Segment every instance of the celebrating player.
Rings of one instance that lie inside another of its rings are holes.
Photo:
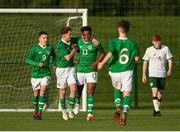
[[[89,121],[94,119],[93,113],[94,101],[94,94],[98,77],[97,68],[97,64],[104,58],[105,54],[104,50],[102,46],[99,42],[94,39],[92,39],[92,30],[90,26],[85,26],[81,28],[82,38],[83,39],[78,40],[79,57],[79,61],[77,67],[77,88],[76,105],[74,111],[75,114],[78,114],[79,110],[80,100],[82,93],[83,88],[85,84],[87,84],[88,102],[88,108],[87,106],[88,111],[87,120]],[[100,53],[99,57],[97,59],[98,52]]]
[[[62,27],[60,31],[61,33],[61,40],[59,40],[57,45],[59,52],[58,50],[59,57],[58,55],[58,60],[56,72],[57,80],[57,88],[59,88],[59,99],[61,106],[62,112],[62,116],[64,120],[68,120],[68,118],[74,118],[73,110],[74,106],[76,90],[77,89],[76,82],[76,71],[74,67],[73,58],[74,55],[77,50],[77,48],[74,44],[77,42],[77,38],[72,38],[71,35],[71,28],[69,27]],[[70,93],[68,101],[69,102],[68,111],[66,109],[66,101],[65,97],[67,89],[66,91],[67,86],[68,87],[70,88]]]
[[[48,43],[48,33],[43,31],[41,31],[38,36],[39,42],[39,44],[34,45],[30,50],[28,55],[26,59],[26,63],[32,65],[32,75],[31,82],[34,93],[34,94],[32,97],[32,98],[34,105],[35,111],[33,117],[34,115],[34,119],[39,120],[41,120],[42,116],[41,118],[43,108],[45,101],[45,97],[44,99],[45,93],[45,92],[49,83],[49,80],[51,75],[51,71],[49,66],[51,55],[53,58],[53,63],[55,67],[56,61],[56,57],[53,46],[49,44]]]
[[[117,121],[121,118],[120,125],[125,127],[126,123],[126,119],[130,108],[130,104],[131,100],[130,95],[132,87],[132,78],[133,74],[132,63],[134,61],[139,61],[139,56],[138,45],[132,40],[127,37],[127,34],[129,30],[130,24],[128,21],[123,20],[118,23],[118,27],[119,37],[110,41],[109,44],[108,53],[103,60],[103,61],[98,64],[98,70],[102,69],[103,65],[110,60],[109,63],[109,74],[111,78],[113,87],[115,88],[114,95],[114,100],[116,108],[116,111],[114,116],[114,120]],[[121,99],[122,95],[123,92],[123,100]]]
[[[147,48],[143,58],[144,61],[143,64],[142,82],[145,83],[147,82],[146,72],[148,64],[149,62],[149,77],[150,85],[152,89],[153,103],[154,107],[153,116],[158,117],[162,116],[161,115],[160,110],[160,104],[162,100],[162,97],[165,85],[165,80],[166,76],[171,76],[172,74],[173,63],[172,62],[172,57],[173,57],[168,47],[162,44],[161,41],[161,36],[159,35],[153,35],[152,40],[152,44],[154,45],[148,48]],[[166,61],[168,61],[168,70],[166,74],[166,71]]]

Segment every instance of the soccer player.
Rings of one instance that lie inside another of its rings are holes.
[[[162,99],[162,97],[165,85],[165,80],[166,76],[171,76],[172,74],[172,70],[173,66],[172,57],[173,57],[168,47],[162,44],[160,35],[153,35],[152,40],[152,46],[146,49],[146,51],[143,57],[144,63],[143,61],[142,82],[144,83],[148,82],[147,81],[146,73],[148,64],[149,62],[149,77],[150,85],[152,89],[153,103],[154,107],[153,116],[158,117],[162,116],[161,115],[160,111],[160,107],[159,109]],[[166,62],[168,62],[168,70],[166,73]]]
[[[114,95],[114,100],[116,108],[116,111],[114,115],[114,120],[117,121],[121,118],[120,125],[125,127],[126,123],[126,119],[130,108],[131,97],[130,97],[132,86],[132,81],[133,73],[132,62],[137,61],[135,62],[139,61],[139,53],[138,46],[136,42],[128,38],[127,34],[129,30],[130,24],[128,21],[123,20],[118,23],[118,29],[119,37],[114,39],[113,39],[109,42],[108,53],[103,60],[103,61],[98,64],[98,70],[102,69],[103,65],[109,60],[109,74],[111,78],[113,87],[115,88]],[[122,98],[122,93],[123,95],[123,101]]]
[[[48,86],[51,74],[51,71],[49,66],[51,57],[52,55],[53,64],[55,67],[56,63],[56,57],[54,49],[52,45],[48,44],[48,33],[43,31],[40,31],[38,35],[39,43],[33,46],[30,50],[28,55],[26,59],[26,63],[32,65],[32,67],[31,82],[34,93],[34,94],[32,97],[32,98],[34,105],[35,110],[34,113],[34,119],[39,120],[41,120],[41,118],[43,107],[45,102],[45,98],[44,98],[47,87]]]
[[[57,82],[57,87],[59,90],[59,101],[61,105],[62,112],[62,116],[64,120],[68,120],[68,118],[74,118],[73,110],[74,106],[76,90],[77,90],[76,79],[76,72],[73,61],[73,57],[77,50],[77,46],[75,46],[75,43],[77,43],[78,38],[75,38],[71,37],[71,28],[69,27],[62,27],[60,30],[61,34],[61,38],[58,42],[57,44],[58,50],[58,60],[56,72]],[[65,97],[67,89],[68,86],[70,89],[70,94],[68,100],[68,105],[69,103],[68,110],[66,110],[66,101]]]
[[[90,121],[94,119],[93,113],[94,103],[94,94],[96,86],[97,80],[98,80],[97,65],[105,56],[105,52],[102,46],[98,41],[94,41],[92,38],[92,30],[90,26],[85,26],[81,28],[82,38],[78,40],[77,45],[78,45],[79,53],[79,61],[77,67],[77,90],[76,103],[74,111],[75,114],[78,114],[79,110],[80,100],[82,93],[83,88],[86,83],[87,87],[87,91],[88,97],[87,99],[88,103],[88,108],[87,106],[88,111],[87,120]],[[97,59],[98,52],[100,53],[99,57]]]

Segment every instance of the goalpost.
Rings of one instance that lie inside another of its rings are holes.
[[[6,111],[10,112],[25,111],[33,111],[33,105],[31,99],[32,94],[32,90],[30,82],[31,70],[31,66],[27,66],[24,62],[26,56],[30,47],[38,42],[36,36],[39,31],[42,30],[48,31],[49,35],[50,41],[56,49],[56,44],[59,37],[59,26],[66,25],[72,27],[72,32],[76,35],[80,35],[80,26],[86,26],[88,22],[87,17],[88,9],[71,9],[73,8],[65,9],[19,9],[8,9],[0,8],[0,21],[1,29],[0,36],[1,34],[0,44],[0,79],[0,112]],[[53,76],[50,83],[51,83],[48,89],[49,93],[50,107],[47,111],[58,111],[57,91],[56,86],[56,78]],[[81,111],[87,111],[87,91],[85,86],[84,88],[82,98],[82,106]]]

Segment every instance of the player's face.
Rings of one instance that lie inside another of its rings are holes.
[[[42,34],[39,38],[39,43],[44,46],[45,45],[47,45],[48,41],[48,35],[44,34]]]
[[[155,48],[159,49],[161,46],[161,41],[152,41],[153,44]]]
[[[63,34],[63,38],[66,42],[70,42],[72,34],[71,35],[71,31],[69,31],[65,34]]]
[[[125,33],[125,29],[121,27],[119,27],[118,30],[119,33]]]
[[[89,42],[91,39],[91,32],[89,31],[83,31],[82,36],[85,42]]]

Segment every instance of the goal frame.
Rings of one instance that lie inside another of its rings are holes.
[[[40,8],[42,9],[34,8],[27,8],[29,9],[21,8],[0,8],[0,14],[21,13],[21,14],[26,13],[26,14],[31,13],[35,14],[36,13],[48,14],[69,13],[76,14],[80,14],[82,15],[78,16],[69,17],[66,24],[67,24],[68,27],[70,21],[72,20],[81,18],[82,20],[82,26],[87,26],[88,24],[88,18],[87,20],[88,14],[88,9],[84,8],[60,8],[62,9],[54,8],[53,9],[47,8]],[[87,90],[86,85],[83,89],[82,98],[82,109],[79,111],[87,111]],[[20,109],[16,108],[18,109],[0,109],[0,112],[29,112],[35,110],[33,109]],[[48,109],[46,110],[52,112],[59,111],[58,108],[56,109]]]

